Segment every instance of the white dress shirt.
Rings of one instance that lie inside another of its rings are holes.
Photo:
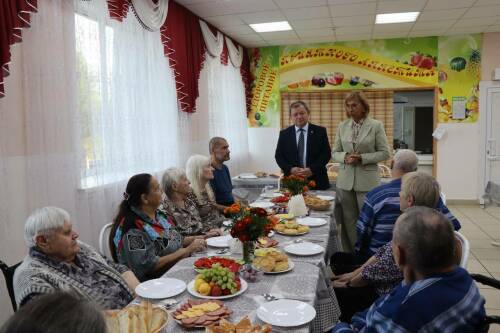
[[[303,166],[306,167],[307,153],[307,147],[308,129],[308,123],[305,123],[307,124],[303,127],[301,127],[305,130],[304,133],[304,145]],[[298,148],[298,145],[300,133],[300,128],[296,126],[295,125],[296,143]]]

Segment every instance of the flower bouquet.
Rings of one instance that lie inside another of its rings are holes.
[[[305,177],[293,175],[283,177],[282,183],[282,187],[287,189],[288,192],[292,195],[288,203],[288,212],[296,216],[303,216],[307,214],[307,208],[304,200],[303,193],[307,192],[311,188],[316,186],[315,181],[308,181]]]
[[[240,240],[243,245],[243,259],[246,263],[250,263],[252,254],[255,247],[255,243],[259,237],[267,236],[274,227],[277,221],[271,217],[269,217],[266,211],[261,208],[252,208],[242,207],[239,203],[235,203],[224,210],[225,215],[231,218],[232,222],[226,229],[230,229],[231,236]]]

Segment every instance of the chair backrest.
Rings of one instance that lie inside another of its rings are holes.
[[[456,238],[460,241],[461,245],[461,250],[460,267],[466,269],[470,252],[470,247],[469,242],[465,236],[459,232],[455,231],[455,234]]]
[[[14,274],[16,269],[21,263],[21,262],[9,267],[9,266],[2,261],[0,259],[0,268],[2,271],[4,275],[7,287],[8,292],[11,300],[12,307],[14,311],[14,313],[17,309],[14,292],[13,283]]]
[[[113,224],[109,222],[109,224],[104,225],[100,232],[99,237],[99,250],[100,254],[106,257],[110,260],[114,260],[111,254],[111,250],[109,246],[109,236]]]

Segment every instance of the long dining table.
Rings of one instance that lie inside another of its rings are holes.
[[[273,326],[273,332],[292,332],[303,333],[307,332],[322,333],[327,331],[337,323],[340,316],[340,311],[336,297],[331,285],[328,270],[329,257],[335,252],[340,250],[337,229],[333,216],[333,202],[330,211],[310,211],[310,216],[323,218],[328,221],[325,225],[318,227],[311,227],[309,233],[301,236],[288,236],[276,233],[273,237],[279,242],[278,246],[281,250],[298,239],[305,241],[311,240],[325,249],[321,254],[307,256],[299,256],[287,253],[289,260],[293,261],[295,267],[291,271],[279,274],[263,274],[257,282],[248,282],[248,289],[240,295],[222,301],[234,312],[228,320],[236,322],[247,315],[254,324],[265,325],[257,316],[257,309],[266,301],[262,295],[268,293],[284,298],[299,299],[314,307],[316,311],[316,317],[309,323],[296,327],[289,328]],[[164,277],[179,279],[187,283],[195,279],[197,274],[194,268],[194,262],[200,257],[209,255],[214,249],[207,248],[207,252],[201,252],[193,256],[180,261],[164,274]],[[168,323],[162,332],[186,332],[185,328],[180,325],[170,317]],[[180,306],[189,299],[196,299],[187,290],[174,297]],[[225,253],[224,256],[230,256],[234,258],[241,258],[241,252],[233,249],[233,253]],[[315,194],[331,195],[335,192],[321,191],[316,191]],[[194,329],[188,330],[194,332],[203,332],[205,329]],[[260,197],[258,200],[267,200]],[[176,310],[174,306],[170,311]]]

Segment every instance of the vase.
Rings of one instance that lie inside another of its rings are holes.
[[[246,242],[242,242],[243,250],[243,260],[245,263],[246,264],[251,264],[254,258],[255,244],[255,242],[253,241],[244,241]]]
[[[290,197],[288,205],[288,212],[289,214],[293,214],[295,217],[308,215],[307,214],[307,209],[304,198],[302,194],[298,194]]]

